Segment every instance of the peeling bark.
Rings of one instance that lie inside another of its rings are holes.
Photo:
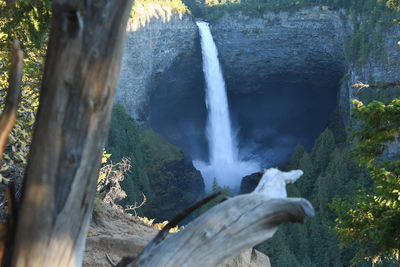
[[[96,189],[96,184],[102,151],[105,144],[118,77],[127,21],[132,4],[132,0],[84,0],[55,0],[52,4],[52,21],[44,74],[40,96],[40,103],[24,183],[22,200],[12,256],[11,266],[45,267],[50,266],[80,266]]]

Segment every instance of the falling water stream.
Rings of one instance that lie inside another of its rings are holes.
[[[241,178],[260,169],[259,165],[255,162],[251,161],[240,161],[238,154],[237,143],[232,132],[225,83],[218,57],[218,52],[211,33],[208,23],[200,21],[197,24],[200,32],[204,74],[206,83],[206,105],[208,112],[208,118],[206,130],[206,135],[209,148],[209,162],[193,161],[195,167],[200,170],[205,181],[206,187],[206,191],[210,191],[213,179],[216,178],[220,186],[229,186],[234,192],[238,191]]]

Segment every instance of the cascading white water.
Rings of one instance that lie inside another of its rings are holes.
[[[210,191],[214,176],[220,185],[230,186],[232,190],[237,191],[239,187],[240,179],[244,176],[259,170],[259,165],[251,161],[240,161],[238,158],[238,151],[236,146],[236,142],[232,133],[225,83],[218,57],[218,52],[211,33],[208,23],[200,21],[197,24],[200,32],[203,63],[203,71],[205,76],[206,86],[206,104],[208,112],[208,121],[206,135],[209,147],[209,163],[198,161],[193,162],[195,167],[200,170],[205,181],[206,187],[206,191]]]
[[[198,22],[198,26],[200,30],[201,38],[201,43],[203,59],[203,68],[206,84],[206,97],[208,113],[208,122],[207,135],[209,144],[210,162],[214,162],[218,164],[231,164],[236,161],[237,153],[234,148],[229,115],[229,110],[225,85],[220,65],[218,59],[218,52],[209,28],[207,23],[203,22]]]

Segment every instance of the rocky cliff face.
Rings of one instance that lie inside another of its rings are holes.
[[[399,26],[395,25],[379,38],[374,49],[385,51],[385,56],[377,56],[373,52],[365,65],[351,63],[346,54],[346,41],[349,35],[354,34],[353,20],[343,10],[335,11],[320,7],[315,7],[292,12],[266,13],[260,17],[250,17],[239,13],[226,15],[210,26],[217,45],[227,87],[233,125],[236,129],[240,149],[245,148],[248,154],[260,155],[267,166],[278,164],[287,158],[297,143],[310,149],[315,139],[326,126],[328,118],[337,104],[346,123],[350,116],[350,99],[382,94],[372,89],[363,89],[361,96],[359,89],[350,86],[358,81],[375,84],[395,81],[400,74],[400,55],[396,43],[400,38]],[[116,101],[124,105],[127,111],[140,123],[149,124],[169,142],[182,148],[184,152],[196,159],[207,160],[207,145],[205,138],[207,112],[204,102],[204,82],[198,31],[194,21],[187,16],[170,15],[169,19],[153,17],[144,25],[130,26]],[[390,89],[386,95],[393,96],[397,90]],[[371,33],[371,44],[374,37]]]
[[[350,101],[353,99],[360,99],[368,102],[372,99],[377,99],[388,101],[394,97],[400,97],[400,92],[397,87],[400,75],[400,51],[397,43],[400,39],[400,27],[395,25],[384,33],[381,37],[376,50],[378,51],[372,51],[368,59],[368,63],[362,65],[350,64],[352,63],[347,64],[346,73],[341,84],[339,99],[338,99],[343,117],[347,123],[350,117]],[[383,90],[368,88],[359,88],[352,86],[359,81],[363,83],[378,87],[386,88]],[[380,56],[375,56],[376,53],[380,53]]]
[[[344,43],[345,27],[341,18],[344,14],[318,8],[304,9],[294,13],[283,12],[277,13],[269,12],[258,18],[251,18],[242,14],[226,15],[212,26],[212,31],[218,47],[227,83],[229,89],[238,92],[248,92],[262,90],[274,81],[283,79],[292,83],[297,83],[305,81],[312,81],[324,84],[340,79],[345,70],[344,49]]]
[[[400,28],[396,25],[386,31],[380,38],[375,49],[380,51],[372,51],[365,65],[355,64],[346,59],[345,43],[348,36],[355,34],[352,21],[349,16],[344,10],[332,11],[326,8],[315,7],[311,9],[303,9],[297,12],[265,13],[261,18],[251,18],[242,14],[226,15],[213,26],[212,30],[218,46],[229,90],[237,92],[247,92],[263,90],[276,79],[296,83],[304,81],[311,81],[318,84],[320,88],[337,86],[340,79],[340,88],[337,101],[342,115],[347,124],[349,117],[351,99],[360,98],[363,93],[374,98],[384,95],[389,98],[399,94],[393,91],[393,86],[389,86],[389,92],[383,93],[374,92],[370,89],[362,89],[364,93],[352,86],[358,81],[375,85],[385,85],[396,82],[400,74],[400,54],[397,43],[400,38]],[[374,43],[372,31],[369,42]]]
[[[266,13],[261,17],[254,18],[238,13],[224,16],[212,25],[212,32],[217,45],[227,85],[229,91],[237,93],[248,93],[265,90],[270,85],[283,80],[293,84],[305,83],[319,84],[321,88],[332,85],[337,86],[339,80],[343,77],[339,94],[339,102],[343,116],[348,117],[349,111],[349,100],[357,96],[358,90],[351,87],[357,81],[378,83],[395,81],[400,73],[400,56],[396,44],[400,36],[400,31],[395,26],[382,37],[377,47],[386,51],[386,59],[375,59],[371,56],[367,64],[360,66],[346,62],[344,45],[345,36],[353,32],[352,23],[345,11],[332,11],[327,8],[315,7],[294,12]],[[196,94],[196,98],[200,98],[203,85],[201,66],[201,54],[196,24],[191,17],[155,10],[145,23],[132,20],[128,27],[128,33],[116,101],[121,103],[138,122],[148,122],[150,118],[150,99],[154,96],[155,102],[176,99],[175,95]]]
[[[122,63],[118,88],[116,95],[116,102],[120,103],[124,106],[128,113],[134,117],[139,123],[148,121],[150,96],[152,92],[152,82],[157,76],[170,68],[177,59],[192,54],[195,41],[198,36],[197,29],[191,17],[187,15],[180,15],[171,13],[171,10],[165,9],[156,6],[153,10],[146,15],[146,20],[132,20],[128,23],[126,43]]]

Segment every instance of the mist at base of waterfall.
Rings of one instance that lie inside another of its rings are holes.
[[[210,164],[204,161],[194,160],[193,163],[196,169],[200,171],[203,177],[205,184],[205,191],[209,193],[212,189],[212,185],[214,178],[216,178],[219,186],[228,186],[233,194],[238,194],[240,187],[240,183],[243,177],[256,172],[260,170],[259,164],[255,161],[239,161],[231,163],[219,163]]]

